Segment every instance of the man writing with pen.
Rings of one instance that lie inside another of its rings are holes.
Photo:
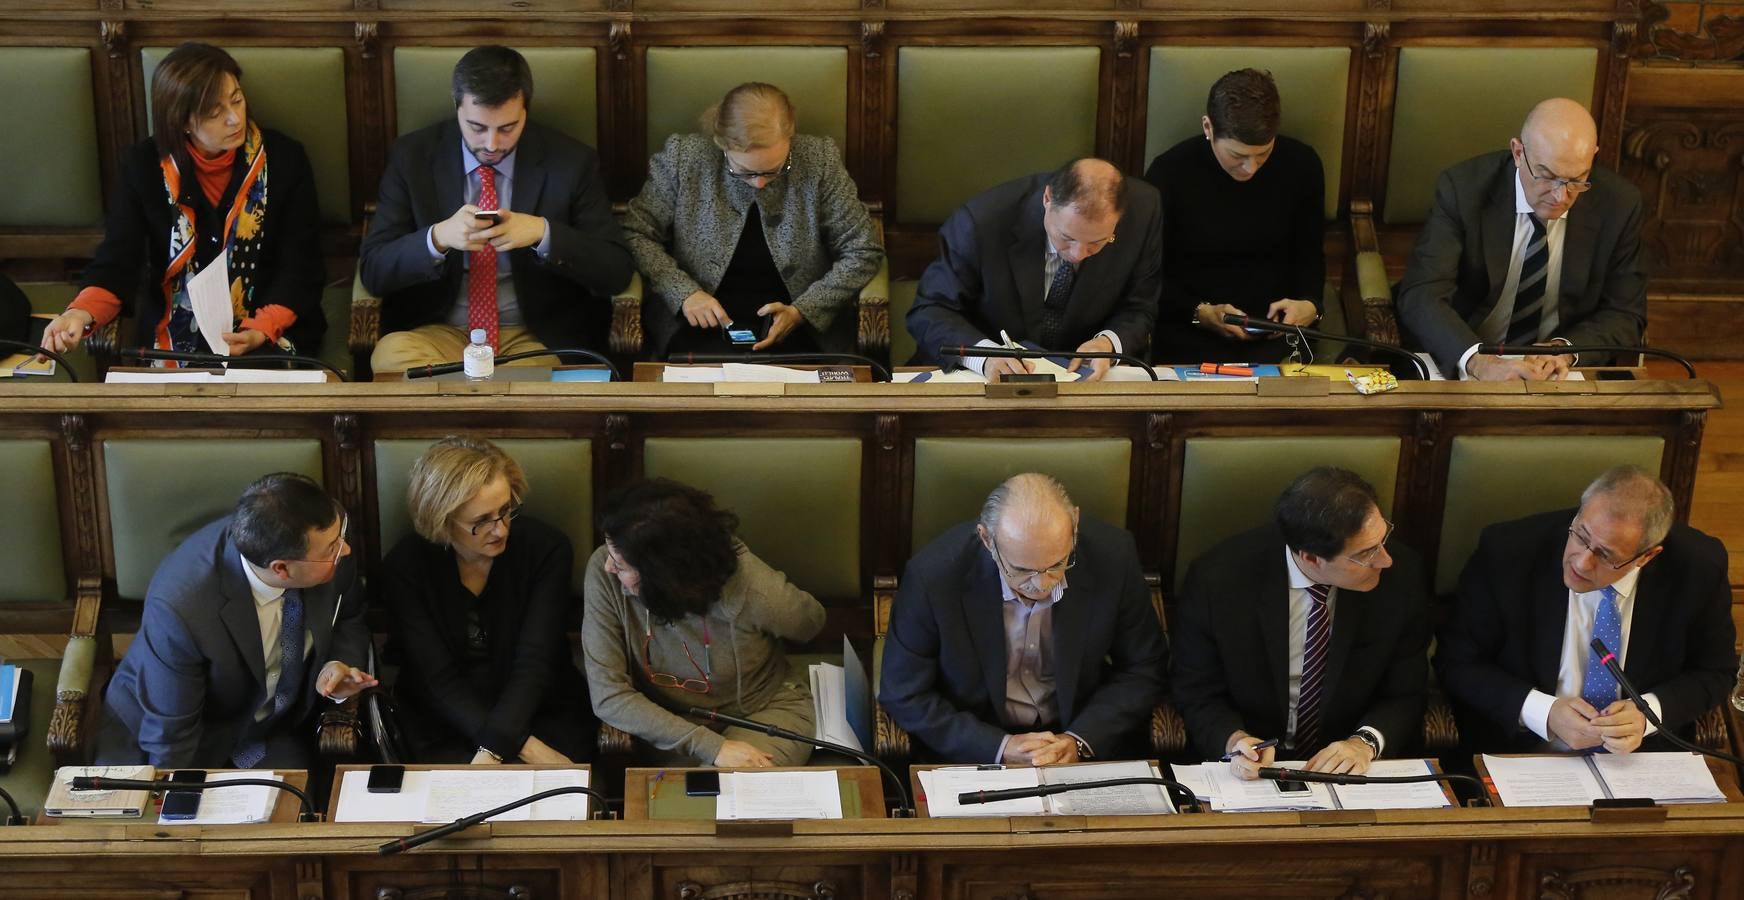
[[[1174,697],[1197,753],[1229,762],[1237,777],[1253,779],[1276,759],[1304,759],[1310,771],[1361,774],[1384,752],[1397,756],[1419,742],[1426,699],[1429,629],[1426,580],[1416,554],[1388,541],[1393,532],[1372,486],[1348,470],[1321,466],[1299,476],[1275,501],[1273,522],[1224,541],[1191,564],[1171,619]]]

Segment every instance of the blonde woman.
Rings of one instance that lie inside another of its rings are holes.
[[[505,762],[560,764],[587,758],[596,730],[584,682],[573,661],[566,637],[574,601],[569,585],[574,553],[568,537],[548,524],[518,513],[529,488],[520,466],[497,446],[481,438],[447,437],[431,446],[411,468],[406,504],[416,534],[405,536],[383,561],[382,593],[391,616],[388,660],[401,666],[396,692],[404,731],[416,762],[491,764]]]
[[[703,134],[673,135],[651,161],[649,177],[622,224],[648,288],[642,315],[654,359],[675,352],[725,352],[735,349],[723,330],[728,325],[755,332],[754,350],[853,352],[857,329],[856,294],[876,274],[884,255],[838,149],[828,138],[795,134],[796,114],[790,99],[774,85],[751,81],[732,89],[702,116]]]

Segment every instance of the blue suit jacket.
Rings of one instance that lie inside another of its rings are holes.
[[[999,575],[972,522],[957,525],[923,548],[907,565],[893,609],[881,665],[879,700],[894,721],[921,743],[932,757],[960,763],[990,763],[1005,736],[1015,730],[1003,723],[1006,693],[1007,653]],[[1089,743],[1100,758],[1117,758],[1133,750],[1131,736],[1148,728],[1152,708],[1163,697],[1168,648],[1152,606],[1131,534],[1083,515],[1077,565],[1068,573],[1068,589],[1053,611],[1055,692],[1061,730],[1071,731]]]
[[[255,603],[225,517],[206,526],[189,537],[160,564],[148,588],[140,629],[109,685],[105,697],[105,723],[98,738],[98,764],[149,763],[159,768],[225,767],[254,724],[253,716],[265,699],[265,662]],[[346,556],[331,582],[302,590],[305,626],[314,637],[302,691],[293,709],[276,723],[278,728],[294,727],[306,719],[317,698],[314,682],[325,662],[336,659],[358,667],[366,666],[369,638],[365,622],[366,603],[351,588],[355,575],[355,556]]]

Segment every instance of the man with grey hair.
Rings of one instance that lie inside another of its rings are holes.
[[[1133,538],[1124,530],[1080,514],[1061,485],[1048,475],[1014,475],[991,493],[977,522],[961,522],[928,544],[907,565],[893,609],[882,661],[879,703],[917,741],[917,757],[944,762],[1043,765],[1128,756],[1143,751],[1136,738],[1149,725],[1151,708],[1163,697],[1167,647],[1150,601]]]
[[[1617,658],[1629,680],[1666,726],[1688,732],[1695,719],[1725,698],[1737,667],[1726,552],[1719,540],[1675,522],[1671,492],[1654,475],[1631,465],[1607,470],[1584,491],[1580,508],[1536,515],[1486,528],[1461,578],[1456,606],[1441,636],[1435,666],[1459,716],[1462,736],[1475,751],[1599,750],[1620,754],[1665,743],[1625,694],[1590,644],[1597,637]]]

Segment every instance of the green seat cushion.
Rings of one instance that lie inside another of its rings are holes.
[[[349,147],[344,51],[337,47],[250,47],[234,46],[225,48],[238,62],[251,118],[298,141],[305,148],[313,171],[322,220],[342,225],[351,222]],[[150,118],[150,83],[158,64],[173,48],[149,47],[142,49],[141,58]]]
[[[542,438],[515,438],[492,440],[520,465],[528,483],[528,494],[524,499],[524,512],[542,520],[568,535],[576,553],[571,587],[581,590],[586,562],[592,550],[592,492],[591,441],[586,439]],[[431,439],[379,439],[374,446],[379,545],[377,555],[385,555],[412,529],[406,504],[409,471],[416,460],[435,441]]]
[[[1577,506],[1581,492],[1601,473],[1614,465],[1633,464],[1658,474],[1665,443],[1659,437],[1635,435],[1586,435],[1550,436],[1457,435],[1450,446],[1446,493],[1435,576],[1435,591],[1444,595],[1455,591],[1461,570],[1476,547],[1481,530],[1489,525],[1551,510]]]
[[[1275,499],[1299,475],[1315,466],[1334,465],[1354,471],[1375,487],[1383,514],[1391,517],[1400,455],[1400,440],[1394,436],[1288,436],[1280,437],[1195,437],[1185,441],[1175,562],[1175,583],[1178,588],[1193,561],[1224,539],[1272,521]]]
[[[1438,174],[1451,165],[1482,153],[1506,149],[1533,105],[1546,98],[1564,96],[1589,104],[1593,95],[1598,50],[1590,48],[1521,47],[1517,48],[1408,46],[1400,49],[1384,219],[1389,225],[1422,223],[1431,207]]]
[[[906,316],[914,302],[918,287],[918,279],[905,278],[890,280],[888,315],[890,326],[890,362],[897,366],[905,365],[916,354],[917,344],[906,324]]]
[[[0,132],[0,160],[27,161],[27,177],[12,177],[0,197],[0,226],[65,227],[98,227],[104,219],[90,50],[83,47],[7,47],[0,55],[0,83],[9,87],[0,93],[0,119],[11,126]]]
[[[59,659],[7,659],[8,663],[19,665],[32,673],[30,728],[27,738],[18,751],[17,760],[9,771],[0,775],[0,787],[9,792],[28,821],[39,812],[51,786],[55,766],[46,741],[49,722],[54,710],[59,666]],[[0,817],[9,814],[0,804]]]
[[[862,445],[856,438],[796,437],[742,438],[664,437],[646,439],[643,454],[644,475],[674,479],[711,493],[719,506],[735,513],[740,520],[739,536],[757,556],[786,575],[792,583],[820,598],[859,598],[862,582],[860,573]]]
[[[0,488],[0,507],[6,511],[0,518],[0,571],[6,574],[0,581],[0,603],[63,603],[68,596],[63,560],[52,446],[46,439],[0,440],[0,472],[6,473]]]
[[[747,81],[763,81],[783,89],[795,106],[798,132],[831,138],[845,153],[847,146],[847,84],[848,56],[846,46],[738,46],[730,47],[649,47],[646,62],[647,118],[647,149],[650,154],[660,151],[669,135],[701,131],[697,120],[706,108],[720,101],[728,90]]]
[[[516,49],[526,58],[533,77],[534,89],[531,119],[589,145],[598,147],[597,53],[590,47],[524,47]],[[451,83],[453,67],[470,47],[401,47],[394,49],[392,81],[396,119],[396,133],[402,135],[456,116]]]
[[[1008,477],[1027,471],[1052,475],[1064,485],[1075,503],[1086,513],[1120,528],[1126,525],[1132,442],[1124,438],[952,438],[919,438],[915,440],[911,551],[917,551],[954,524],[977,518],[989,493]]]
[[[1149,62],[1145,164],[1181,140],[1202,135],[1201,121],[1211,86],[1226,72],[1249,67],[1272,72],[1281,100],[1280,132],[1310,145],[1321,158],[1326,188],[1325,213],[1328,219],[1336,217],[1342,165],[1351,50],[1347,47],[1308,47],[1244,46],[1215,47],[1153,46]]]
[[[103,452],[117,594],[124,598],[142,599],[157,565],[185,538],[210,522],[231,514],[243,490],[259,477],[276,472],[296,472],[321,481],[323,474],[321,443],[314,439],[261,438],[257,439],[117,439],[104,441]]]
[[[936,223],[944,220],[967,199],[993,186],[1018,177],[1055,170],[1072,159],[1094,155],[1100,49],[1095,47],[939,47],[903,46],[898,52],[895,212],[901,223]]]

